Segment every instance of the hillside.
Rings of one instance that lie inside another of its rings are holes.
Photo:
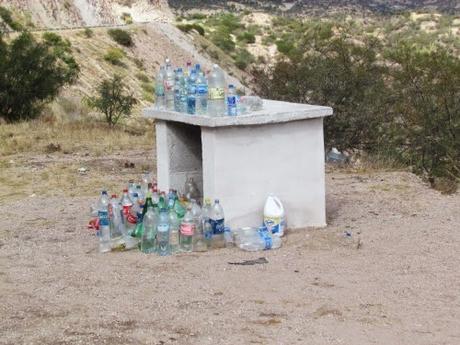
[[[266,11],[284,12],[294,14],[308,13],[311,14],[330,14],[330,12],[341,12],[345,10],[349,12],[361,13],[362,11],[378,13],[389,13],[398,11],[417,10],[434,10],[453,13],[458,13],[460,10],[460,3],[456,0],[352,0],[287,0],[289,1],[277,0],[260,1],[254,0],[238,0],[234,1],[214,0],[184,0],[168,0],[169,5],[176,11],[195,9],[217,10],[224,9],[256,9]]]
[[[126,22],[143,22],[152,21],[160,19],[168,20],[173,17],[165,0],[0,0],[0,5],[9,9],[19,16],[28,24],[33,27],[60,28],[65,28],[83,26],[92,26],[122,24]]]

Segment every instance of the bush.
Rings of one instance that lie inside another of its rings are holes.
[[[93,30],[89,28],[85,28],[83,32],[83,33],[86,38],[90,38],[93,37],[94,34]]]
[[[97,87],[98,96],[92,97],[86,99],[87,104],[92,108],[100,112],[104,115],[106,122],[111,126],[115,126],[122,118],[126,118],[130,116],[133,107],[137,102],[132,93],[125,92],[127,88],[120,76],[115,75],[110,79],[105,80]]]
[[[196,30],[201,36],[204,36],[205,35],[205,31],[203,27],[201,25],[197,24],[180,24],[176,26],[182,31],[187,33],[192,30]]]
[[[237,40],[241,42],[244,42],[248,44],[252,44],[256,42],[256,39],[254,34],[246,31],[241,34],[237,36]]]
[[[189,15],[188,19],[193,20],[203,20],[207,18],[207,15],[206,15],[202,13],[193,13]]]
[[[226,52],[230,52],[235,50],[235,43],[230,35],[227,31],[220,29],[217,30],[211,34],[210,39],[214,44]]]
[[[108,32],[109,36],[116,42],[121,45],[126,47],[130,47],[134,45],[131,35],[129,32],[121,29],[109,29]]]
[[[45,104],[53,100],[58,94],[61,88],[76,81],[79,72],[79,68],[71,53],[70,43],[55,34],[45,34],[43,42],[39,42],[29,33],[23,32],[9,42],[5,42],[0,31],[0,116],[7,122],[20,121],[37,117]]]
[[[128,25],[133,23],[133,20],[131,14],[124,12],[123,14],[122,12],[121,18],[124,22],[124,23]]]
[[[116,65],[123,66],[122,60],[125,56],[125,55],[124,51],[118,48],[110,48],[104,56],[104,60],[114,65]]]
[[[245,49],[239,49],[236,54],[234,58],[235,60],[235,65],[242,70],[245,70],[249,64],[250,64],[256,61],[253,55]]]
[[[142,73],[138,73],[137,72],[136,77],[139,81],[146,83],[149,83],[150,81],[149,77],[146,74]]]

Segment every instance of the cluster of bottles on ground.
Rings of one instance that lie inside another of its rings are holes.
[[[169,59],[166,59],[165,64],[161,66],[155,80],[155,90],[156,98],[155,105],[158,110],[166,110],[180,112],[194,115],[217,116],[221,116],[225,115],[234,116],[245,113],[249,110],[256,110],[262,107],[262,101],[257,97],[248,97],[240,98],[237,93],[235,86],[231,84],[227,86],[224,72],[219,66],[215,64],[210,72],[206,74],[199,63],[193,66],[191,62],[187,62],[185,68],[179,67],[174,69]]]
[[[179,194],[176,190],[170,189],[168,193],[159,191],[156,182],[150,178],[151,174],[145,173],[142,177],[142,181],[138,184],[130,180],[120,199],[115,193],[110,198],[107,191],[103,190],[96,206],[92,208],[93,219],[90,223],[90,228],[94,228],[99,239],[99,252],[104,253],[112,251],[121,251],[139,248],[144,253],[156,253],[163,256],[184,252],[202,252],[214,248],[230,247],[235,245],[235,237],[231,229],[225,225],[224,209],[217,198],[212,203],[210,198],[205,198],[202,207],[200,193],[192,178],[186,181],[184,194]],[[242,229],[238,245],[241,249],[252,251],[277,248],[281,245],[281,239],[273,237],[271,228],[264,226],[254,232],[249,229]]]

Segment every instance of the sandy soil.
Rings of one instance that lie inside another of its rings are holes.
[[[88,206],[95,198],[83,197],[40,197],[0,204],[0,344],[304,344],[460,344],[460,259],[460,194],[445,196],[429,188],[413,175],[401,172],[358,174],[335,171],[327,174],[328,227],[324,229],[304,229],[289,232],[280,250],[249,254],[235,249],[223,249],[206,253],[167,257],[147,256],[137,251],[102,255],[96,252],[96,239],[86,229]],[[227,263],[265,256],[269,263],[251,266],[235,266]]]

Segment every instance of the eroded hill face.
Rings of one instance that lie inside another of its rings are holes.
[[[243,9],[247,8],[263,10],[280,11],[295,14],[307,13],[326,14],[325,11],[339,11],[356,12],[367,11],[377,13],[388,13],[397,11],[418,10],[435,10],[449,12],[460,12],[460,4],[458,0],[289,0],[285,1],[281,0],[261,0],[257,1],[241,0],[228,1],[220,0],[168,0],[169,4],[175,11],[195,9],[211,10],[228,9]]]
[[[0,5],[7,7],[27,24],[40,28],[64,28],[84,26],[95,26],[117,24],[123,24],[127,22],[141,22],[152,21],[160,19],[168,20],[173,17],[165,0],[0,0]]]

